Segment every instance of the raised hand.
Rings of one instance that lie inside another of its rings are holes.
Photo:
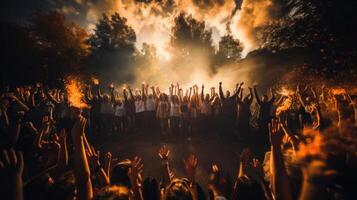
[[[110,177],[111,169],[112,160],[112,156],[111,152],[106,152],[104,156],[104,168],[108,176]]]
[[[281,146],[284,135],[283,131],[279,122],[277,121],[279,120],[272,120],[270,124],[269,122],[269,133],[271,145],[274,147],[279,147]]]
[[[167,160],[169,156],[170,152],[170,151],[165,145],[161,147],[158,154],[161,160]]]
[[[71,131],[72,137],[79,137],[84,135],[84,132],[86,123],[86,119],[80,115],[79,114],[78,118],[75,123]]]
[[[250,166],[247,171],[248,175],[252,178],[258,182],[263,182],[264,180],[264,171],[263,167],[259,161],[259,160],[254,158],[250,164]]]
[[[132,184],[138,184],[138,181],[140,181],[141,175],[141,174],[143,171],[144,163],[143,165],[142,159],[136,156],[135,157],[134,159],[133,159],[131,167],[128,172],[128,175]]]
[[[191,182],[195,182],[195,178],[197,163],[198,165],[198,160],[196,156],[192,154],[190,154],[186,160],[184,160],[185,171],[188,177]]]
[[[7,184],[11,184],[9,186],[10,191],[3,191],[2,195],[6,200],[6,198],[11,199],[23,199],[23,182],[22,177],[24,166],[23,155],[21,152],[11,149],[9,150],[3,150],[1,153],[0,166],[0,170],[5,177],[3,176],[7,182]]]
[[[86,152],[89,162],[93,169],[98,169],[96,168],[100,167],[100,160],[99,162],[100,150],[96,151],[93,146],[90,146],[91,150],[87,150]]]
[[[3,173],[7,175],[8,175],[12,177],[21,177],[22,175],[24,166],[23,155],[21,152],[17,151],[16,152],[12,149],[8,150],[3,150],[1,153],[0,166],[0,170],[7,173]]]

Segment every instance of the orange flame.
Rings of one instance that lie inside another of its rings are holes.
[[[92,80],[93,84],[95,85],[99,85],[99,79],[93,77]]]
[[[287,88],[282,88],[280,92],[278,93],[284,96],[292,96],[296,93],[292,90]]]
[[[333,95],[337,95],[346,94],[346,90],[342,88],[333,88],[332,87],[331,92]]]
[[[77,80],[73,78],[69,78],[68,81],[65,86],[68,96],[68,101],[70,106],[72,107],[81,108],[79,109],[87,108],[88,106],[84,101],[84,94],[82,93],[83,87],[83,85]]]
[[[286,97],[284,101],[277,107],[276,111],[276,115],[278,115],[283,112],[289,109],[291,106],[293,102],[292,100],[292,96],[294,96],[295,92],[293,90],[283,87],[278,93]]]
[[[292,99],[290,98],[286,98],[279,106],[276,110],[276,115],[278,115],[283,112],[287,110],[291,107],[292,103]]]

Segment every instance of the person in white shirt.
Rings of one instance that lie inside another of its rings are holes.
[[[177,141],[179,139],[180,127],[181,106],[180,103],[178,96],[176,94],[177,89],[178,91],[178,86],[171,85],[170,89],[169,87],[170,95],[170,99],[169,97],[170,103],[169,119],[170,125],[170,132],[175,135]]]
[[[204,95],[204,85],[202,85],[199,104],[199,115],[198,119],[199,127],[199,133],[203,135],[202,136],[206,133],[208,133],[211,127],[211,114],[212,112],[210,95],[208,94]]]
[[[150,132],[153,132],[155,129],[155,120],[156,104],[156,100],[154,97],[155,90],[154,92],[153,90],[153,94],[148,94],[148,90],[149,86],[147,85],[145,85],[144,99],[145,103],[144,124],[146,130]]]
[[[116,132],[117,134],[121,134],[126,132],[126,114],[125,110],[124,103],[122,100],[118,99],[116,99],[114,93],[114,89],[111,94],[112,104],[113,102],[114,108],[114,123],[116,127]]]
[[[144,130],[144,120],[145,104],[145,100],[144,89],[145,85],[143,83],[142,88],[142,92],[138,91],[135,97],[135,122],[136,128],[139,132],[140,131]]]
[[[168,131],[168,119],[170,108],[170,107],[167,94],[161,93],[160,95],[158,104],[156,112],[156,118],[159,120],[160,124],[161,131],[161,135],[166,135],[166,134]]]

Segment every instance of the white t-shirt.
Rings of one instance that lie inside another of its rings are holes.
[[[147,98],[146,101],[146,110],[149,111],[155,111],[155,101],[153,99]]]
[[[145,111],[145,104],[143,100],[136,100],[135,103],[135,109],[136,113],[140,113]]]
[[[180,104],[178,103],[175,104],[175,103],[170,102],[170,116],[173,117],[179,117],[181,113],[180,110]]]

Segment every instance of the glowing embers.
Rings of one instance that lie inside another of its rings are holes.
[[[79,109],[85,108],[89,107],[88,106],[84,100],[84,95],[83,91],[84,85],[74,77],[68,77],[65,86],[67,92],[69,105],[72,107],[81,108]],[[99,82],[98,83],[99,85]]]

